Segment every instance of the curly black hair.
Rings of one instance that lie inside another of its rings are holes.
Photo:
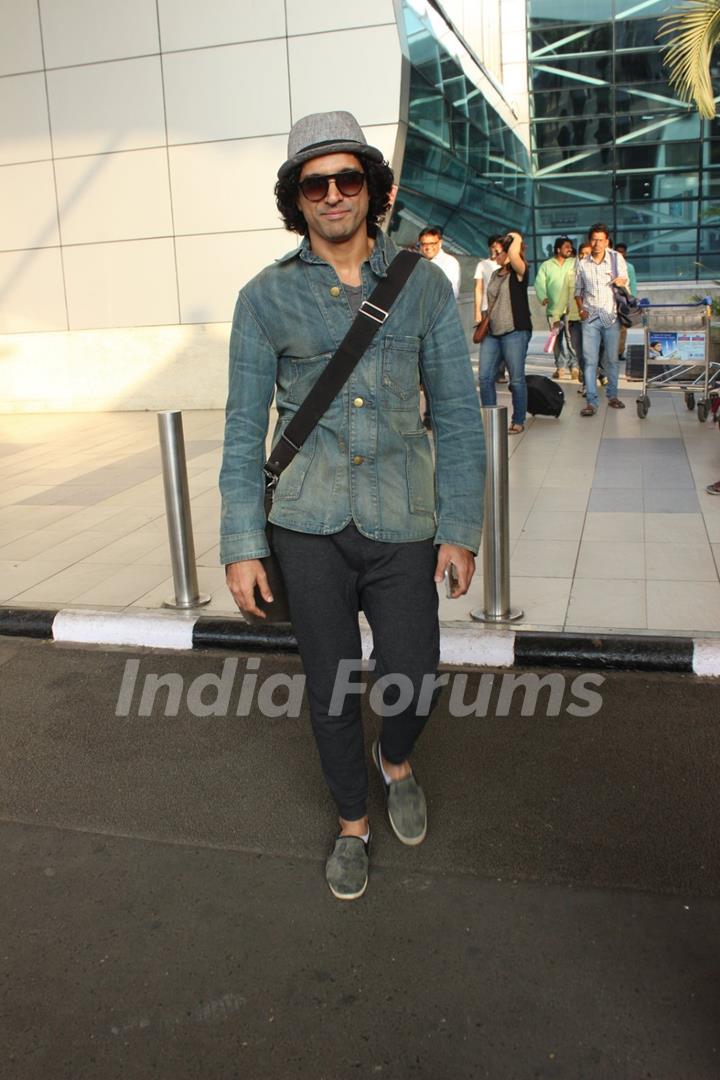
[[[394,175],[387,162],[377,163],[364,158],[359,158],[366,176],[369,200],[367,219],[368,233],[372,236],[391,206],[390,194],[394,181]],[[276,203],[286,229],[304,236],[308,231],[307,224],[304,216],[297,206],[300,173],[302,166],[298,165],[275,184]]]

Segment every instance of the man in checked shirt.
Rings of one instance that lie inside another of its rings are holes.
[[[589,254],[577,261],[575,280],[575,299],[582,324],[582,344],[585,368],[586,404],[580,415],[588,417],[595,415],[598,405],[596,375],[601,342],[605,350],[605,366],[608,379],[606,390],[609,408],[623,409],[625,404],[618,398],[618,359],[620,328],[614,295],[610,286],[614,284],[628,287],[627,263],[621,254],[610,249],[609,229],[606,225],[599,223],[592,226],[587,235],[592,249]]]

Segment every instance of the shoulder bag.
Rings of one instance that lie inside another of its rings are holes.
[[[627,288],[611,283],[611,288],[615,301],[618,319],[622,327],[629,328],[639,324],[642,318],[642,309],[636,297],[632,296]],[[616,252],[611,251],[611,263],[613,280],[618,276]]]
[[[421,257],[418,253],[404,250],[398,253],[388,268],[386,277],[380,281],[369,298],[363,302],[346,336],[274,447],[263,471],[265,478],[265,513],[268,520],[276,487],[282,471],[290,464],[346,382],[382,324],[386,321],[391,308]],[[268,604],[255,587],[255,601],[258,608],[266,613],[265,620],[244,612],[244,617],[251,623],[290,622],[287,593],[280,566],[272,546],[272,525],[267,519],[266,533],[272,554],[261,559],[274,600]]]

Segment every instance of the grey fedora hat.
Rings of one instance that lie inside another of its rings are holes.
[[[369,145],[355,117],[347,111],[331,111],[312,114],[302,118],[293,125],[288,138],[288,158],[278,171],[278,178],[282,179],[292,168],[312,158],[331,153],[347,152],[379,162],[383,162],[383,155],[380,150]]]

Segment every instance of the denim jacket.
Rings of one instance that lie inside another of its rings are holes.
[[[483,429],[467,346],[450,284],[441,270],[422,258],[347,383],[278,482],[270,517],[271,523],[305,533],[332,534],[352,521],[364,536],[386,542],[417,541],[434,537],[436,543],[454,543],[477,553],[481,536],[485,462]],[[270,405],[275,391],[278,416],[274,445],[352,325],[351,309],[335,270],[313,252],[305,239],[301,246],[262,271],[241,290],[236,304],[230,343],[229,390],[220,485],[222,496],[220,561],[226,563],[269,555],[265,529],[263,463]],[[363,296],[368,298],[398,249],[379,231],[372,254],[362,267]],[[419,413],[419,378],[429,396],[436,460]]]

